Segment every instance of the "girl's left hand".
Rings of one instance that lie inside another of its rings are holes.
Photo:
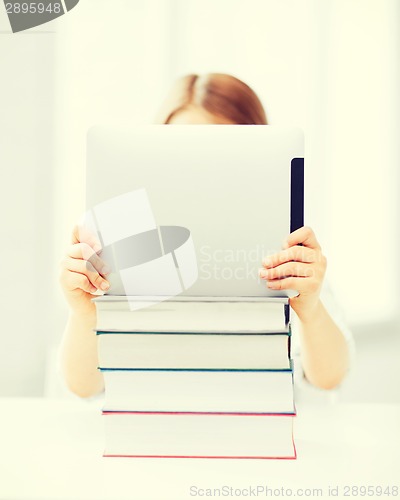
[[[263,267],[258,274],[267,281],[267,287],[272,290],[293,289],[298,291],[299,295],[289,300],[291,306],[301,320],[306,320],[312,316],[319,303],[319,296],[327,265],[326,259],[312,229],[308,227],[303,227],[288,235],[284,243],[282,251],[265,257],[262,262]]]

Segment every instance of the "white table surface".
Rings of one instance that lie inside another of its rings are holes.
[[[255,487],[292,490],[292,496],[300,496],[299,488],[321,488],[322,493],[302,492],[310,498],[333,498],[328,489],[338,486],[338,498],[350,498],[357,495],[344,496],[345,486],[400,486],[400,405],[368,405],[304,406],[299,409],[295,424],[295,439],[298,455],[298,460],[145,459],[125,458],[103,458],[103,424],[100,410],[102,402],[96,401],[0,398],[0,499],[88,499],[105,500],[130,499],[183,500],[193,498],[277,498],[260,490],[257,497]],[[200,496],[200,489],[223,487],[237,489],[236,494],[226,496]],[[386,499],[396,497],[381,495]],[[279,497],[290,495],[280,493]]]

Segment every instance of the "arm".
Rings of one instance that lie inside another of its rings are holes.
[[[342,333],[324,307],[321,301],[319,301],[311,317],[303,316],[300,320],[300,334],[301,356],[303,368],[306,378],[314,385],[323,389],[331,389],[337,386],[344,378],[348,369],[349,363],[349,355],[347,342]]]
[[[314,385],[323,389],[331,389],[338,385],[344,378],[349,366],[349,352],[347,343],[343,334],[325,309],[319,297],[327,263],[314,234],[310,228],[303,227],[289,235],[281,252],[267,257],[263,261],[264,268],[260,271],[260,276],[267,281],[267,287],[274,290],[287,289],[295,289],[299,291],[299,296],[290,299],[290,304],[300,320],[300,333],[301,355],[305,376]]]
[[[97,336],[93,330],[96,324],[96,311],[92,314],[80,315],[71,311],[65,330],[61,350],[61,368],[66,383],[70,391],[81,397],[89,397],[101,392],[104,387],[103,377],[101,373],[98,369],[97,342]]]
[[[90,397],[102,391],[104,387],[103,376],[98,370],[97,337],[93,330],[96,325],[96,309],[91,300],[98,289],[105,291],[109,286],[108,282],[103,277],[107,271],[103,262],[96,253],[100,248],[100,244],[87,236],[83,236],[80,228],[75,228],[73,234],[73,243],[61,264],[60,283],[70,309],[70,314],[63,337],[60,356],[62,373],[68,387],[72,392],[81,397]]]

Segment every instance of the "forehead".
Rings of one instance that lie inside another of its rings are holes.
[[[188,107],[175,113],[169,121],[169,124],[177,124],[181,125],[192,124],[232,124],[231,121],[219,116],[214,115],[210,113],[204,109],[197,106],[188,106]]]

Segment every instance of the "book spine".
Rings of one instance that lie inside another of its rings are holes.
[[[151,366],[138,368],[134,365],[128,366],[122,366],[119,364],[113,365],[113,361],[107,361],[103,366],[99,364],[98,369],[103,370],[133,370],[137,369],[148,370],[165,370],[169,371],[174,370],[199,371],[252,371],[256,370],[275,371],[291,371],[290,365],[292,344],[291,338],[292,334],[291,325],[289,322],[286,332],[282,332],[260,333],[256,334],[250,333],[221,333],[219,334],[206,332],[202,333],[162,332],[142,332],[95,330],[93,331],[99,336],[111,336],[110,338],[116,335],[130,335],[134,336],[141,335],[148,335],[161,336],[165,335],[172,336],[179,336],[183,335],[196,336],[212,336],[227,337],[232,336],[255,337],[259,337],[282,336],[287,337],[287,344],[286,348],[287,358],[289,362],[289,367],[284,365],[271,368],[267,366],[259,366],[255,368],[224,366],[218,366],[206,368],[201,366],[185,367],[179,366],[171,367]],[[99,345],[99,352],[102,351],[100,343]]]
[[[294,456],[242,456],[238,455],[232,456],[227,456],[223,455],[219,456],[195,455],[134,455],[108,454],[104,453],[103,456],[105,458],[143,458],[176,459],[238,459],[261,460],[296,460],[297,458],[296,452],[294,447]]]
[[[254,332],[254,331],[241,332],[229,331],[171,331],[167,330],[163,331],[117,330],[118,329],[93,329],[96,335],[114,334],[141,335],[194,335],[198,336],[202,335],[206,336],[207,335],[230,336],[250,336],[255,335],[260,336],[291,335],[290,323],[288,323],[285,329],[279,331],[275,330]]]
[[[225,372],[268,372],[272,373],[281,372],[289,372],[293,374],[293,367],[292,360],[290,360],[290,368],[275,368],[271,369],[265,368],[266,369],[252,368],[158,368],[160,367],[152,368],[131,368],[133,367],[122,368],[98,367],[99,370],[104,373],[109,372],[218,372],[216,373]]]
[[[290,418],[297,417],[297,413],[296,411],[285,413],[272,413],[262,412],[258,413],[250,412],[249,413],[243,412],[203,412],[195,411],[197,412],[173,411],[148,411],[142,410],[138,411],[126,410],[128,411],[120,410],[102,410],[102,415],[106,416],[109,415],[127,415],[131,414],[136,415],[185,415],[202,416],[207,415],[216,416],[214,415],[234,417],[236,416],[241,417],[290,417]]]
[[[192,458],[213,459],[247,459],[284,460],[297,460],[297,452],[294,440],[293,429],[292,425],[291,436],[292,454],[278,455],[274,454],[268,455],[260,455],[233,454],[229,455],[225,454],[214,455],[198,454],[153,454],[117,453],[111,453],[107,450],[103,452],[103,457],[107,457],[111,458],[115,457],[136,458],[179,458],[188,459]],[[103,411],[102,414],[106,418],[111,416],[118,417],[118,415],[144,415],[142,416],[151,415],[180,416],[201,416],[207,418],[207,416],[215,416],[217,413],[211,412],[200,413],[198,412],[193,413],[189,412],[150,412],[142,411],[138,412],[108,411]],[[227,416],[231,418],[239,417],[237,418],[257,417],[270,419],[285,417],[293,420],[297,415],[295,414],[281,414],[283,413],[268,414],[248,413],[250,414],[232,413],[220,413],[219,416]]]

